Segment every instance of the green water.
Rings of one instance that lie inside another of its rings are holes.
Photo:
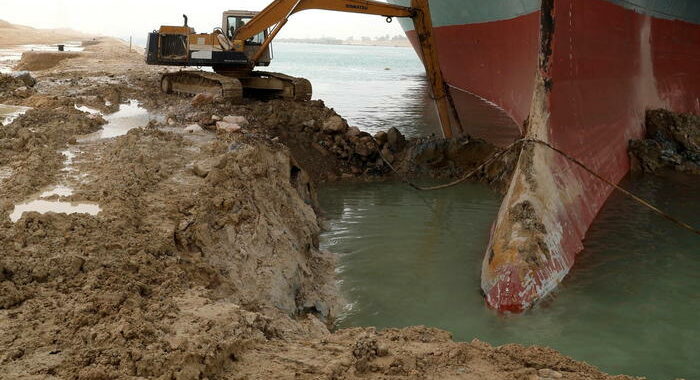
[[[500,202],[499,196],[482,186],[467,184],[441,192],[419,193],[398,183],[328,185],[321,189],[321,203],[331,228],[321,236],[323,248],[339,254],[341,287],[349,303],[340,327],[357,326],[398,327],[413,325],[435,326],[450,331],[457,340],[468,341],[476,337],[496,345],[508,343],[547,345],[577,359],[586,361],[612,374],[623,373],[657,379],[700,379],[700,238],[677,227],[618,195],[612,196],[591,228],[576,265],[555,294],[534,309],[521,315],[500,315],[485,307],[479,291],[481,261]],[[663,180],[648,178],[627,179],[624,185],[665,209],[695,225],[700,225],[700,178],[679,178]]]
[[[436,115],[428,94],[423,66],[413,49],[408,47],[383,47],[305,44],[301,43],[277,43],[274,47],[274,58],[269,70],[307,78],[313,83],[313,99],[323,99],[328,107],[333,108],[351,124],[371,133],[395,127],[408,136],[439,134],[440,130]]]

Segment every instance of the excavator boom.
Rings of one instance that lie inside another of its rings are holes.
[[[412,17],[415,13],[415,9],[375,1],[361,0],[275,0],[244,26],[238,29],[233,39],[238,40],[244,40],[248,39],[288,18],[291,15],[300,11],[313,9],[334,11],[376,15],[388,17]]]
[[[411,0],[411,7],[406,7],[368,0],[275,0],[252,19],[244,26],[240,27],[233,36],[232,40],[246,40],[274,26],[272,31],[265,40],[258,54],[254,55],[251,60],[255,63],[261,54],[269,45],[284,25],[292,14],[304,10],[315,9],[375,15],[387,17],[407,17],[413,20],[420,44],[420,50],[421,56],[436,104],[443,134],[446,138],[463,134],[458,115],[453,108],[449,93],[440,68],[436,44],[433,35],[432,21],[429,6],[429,0]],[[456,123],[454,128],[452,114]]]

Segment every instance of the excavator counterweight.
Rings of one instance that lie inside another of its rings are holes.
[[[293,14],[303,10],[314,9],[384,16],[389,19],[393,17],[404,17],[413,19],[421,46],[421,56],[436,104],[444,136],[452,137],[454,133],[462,134],[457,116],[457,127],[452,127],[451,102],[438,62],[438,58],[433,36],[428,0],[411,0],[411,8],[368,0],[274,0],[261,12],[241,11],[227,11],[223,13],[222,26],[207,34],[199,34],[187,25],[187,16],[183,26],[163,26],[149,35],[146,53],[146,62],[151,65],[212,67],[213,72],[199,71],[181,71],[164,73],[161,79],[161,89],[167,93],[172,92],[190,94],[206,93],[233,101],[240,101],[244,97],[282,98],[301,101],[310,100],[312,93],[311,83],[303,78],[297,78],[282,74],[253,70],[259,66],[268,66],[271,61],[271,43]]]

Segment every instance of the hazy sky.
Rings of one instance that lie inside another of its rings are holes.
[[[59,28],[66,27],[85,32],[127,38],[132,35],[139,40],[145,39],[148,32],[162,25],[182,25],[182,13],[188,14],[189,24],[199,32],[209,32],[216,26],[220,26],[222,11],[232,9],[261,10],[272,0],[137,0],[0,0],[0,18],[9,22],[43,28]],[[292,16],[279,38],[298,38],[327,36],[338,38],[403,34],[397,20],[388,25],[382,17],[350,14],[326,11],[303,11]]]

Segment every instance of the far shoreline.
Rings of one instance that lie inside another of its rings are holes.
[[[396,47],[408,48],[413,47],[408,39],[395,41],[351,41],[328,41],[308,39],[279,39],[274,42],[277,43],[296,43],[300,44],[303,43],[308,44],[342,46],[366,46],[387,47],[391,47],[398,48]]]

